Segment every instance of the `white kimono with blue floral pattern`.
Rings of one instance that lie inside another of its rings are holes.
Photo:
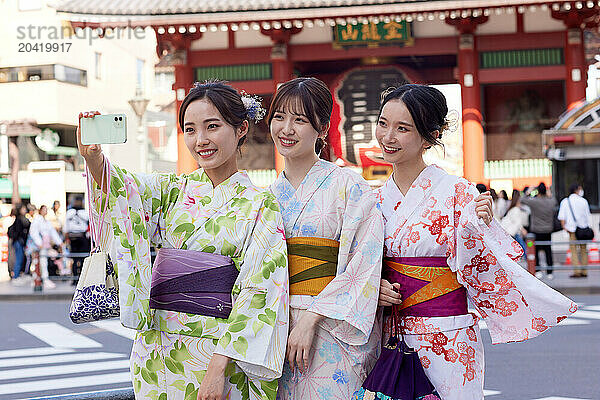
[[[360,387],[374,363],[378,354],[380,335],[379,329],[373,329],[377,305],[380,280],[384,225],[374,194],[366,181],[350,170],[341,168],[329,162],[318,160],[296,190],[282,173],[271,187],[280,205],[284,222],[286,238],[301,237],[317,237],[337,240],[340,244],[336,276],[318,296],[290,295],[290,330],[294,326],[303,310],[309,310],[325,316],[318,326],[312,346],[309,371],[302,374],[296,370],[292,372],[286,361],[279,386],[278,399],[311,399],[348,400]]]

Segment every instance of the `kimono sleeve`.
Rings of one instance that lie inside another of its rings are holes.
[[[169,187],[176,179],[176,175],[150,174],[134,174],[115,166],[111,166],[111,179],[108,202],[109,211],[104,224],[101,228],[103,240],[107,240],[105,236],[108,230],[113,235],[111,250],[114,265],[119,277],[119,297],[121,322],[128,327],[141,330],[151,329],[152,318],[149,306],[149,293],[151,281],[151,260],[150,247],[161,245],[160,225],[164,227],[162,220],[163,210],[168,207]],[[97,225],[104,197],[98,185],[94,185],[92,196],[95,211],[92,216]]]
[[[314,299],[308,310],[320,314],[334,321],[334,326],[330,333],[343,342],[352,345],[363,345],[367,342],[373,328],[378,300],[378,293],[381,275],[384,228],[383,217],[377,206],[376,196],[365,182],[357,182],[348,187],[346,194],[346,206],[343,218],[338,259],[338,274]]]
[[[275,198],[270,194],[264,194],[264,200],[260,206],[240,264],[239,293],[234,301],[227,331],[222,335],[214,352],[231,358],[250,377],[262,380],[272,380],[281,376],[285,354],[288,330],[289,304],[287,250],[284,234],[283,221]]]
[[[456,185],[455,197],[448,200],[454,203],[455,245],[448,259],[448,264],[457,274],[458,281],[466,287],[468,295],[488,326],[493,344],[527,340],[539,335],[558,323],[577,310],[577,304],[543,283],[528,272],[516,262],[522,254],[520,247],[502,228],[494,219],[488,227],[476,216],[474,198],[479,194],[470,183],[461,180]]]

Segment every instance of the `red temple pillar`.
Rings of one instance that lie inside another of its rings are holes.
[[[455,26],[459,32],[458,45],[458,69],[462,100],[463,156],[463,170],[464,176],[467,180],[477,183],[485,182],[484,169],[485,156],[484,139],[484,133],[482,124],[481,99],[481,90],[478,77],[479,63],[479,57],[476,47],[476,38],[474,34],[477,25],[487,21],[487,17],[475,17],[453,20],[447,20],[448,23]]]
[[[301,28],[291,28],[289,29],[277,29],[267,30],[263,29],[261,32],[265,35],[269,36],[273,42],[273,46],[271,52],[272,73],[273,87],[273,94],[277,89],[278,85],[291,79],[293,71],[293,66],[288,56],[288,44],[292,35],[300,32]],[[285,165],[283,157],[277,152],[276,148],[274,148],[275,169],[278,174],[284,169]]]
[[[566,89],[566,103],[567,109],[571,109],[586,97],[587,76],[587,68],[585,60],[585,53],[583,41],[583,32],[582,28],[587,20],[595,17],[595,10],[572,10],[567,12],[553,11],[552,14],[553,18],[562,20],[566,26],[564,50],[564,59],[566,71],[565,85]]]
[[[292,66],[287,56],[287,43],[274,43],[271,53],[272,71],[272,77],[274,85],[273,92],[274,94],[279,84],[283,83],[291,79],[292,75]],[[274,148],[274,152],[275,168],[278,175],[285,167],[285,162],[283,157],[278,152],[276,148]]]
[[[157,41],[157,53],[159,58],[171,53],[173,60],[175,81],[172,87],[175,92],[177,131],[177,146],[178,150],[177,169],[177,174],[192,172],[198,168],[198,164],[190,153],[184,141],[183,132],[179,126],[178,119],[178,113],[182,102],[195,80],[194,71],[193,66],[189,65],[188,61],[191,42],[202,37],[202,33],[198,32],[191,33],[189,32],[159,33],[160,29],[165,30],[165,27],[155,26]]]
[[[192,172],[198,168],[198,164],[191,154],[184,141],[184,135],[178,121],[178,115],[180,107],[185,97],[195,80],[193,74],[193,70],[191,66],[186,63],[175,65],[175,83],[173,84],[173,88],[176,94],[176,110],[177,132],[177,147],[178,151],[177,168],[177,173],[179,174]]]

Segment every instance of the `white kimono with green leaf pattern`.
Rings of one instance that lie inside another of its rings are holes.
[[[238,172],[215,188],[202,169],[188,175],[160,174],[132,174],[113,166],[109,200],[114,238],[112,252],[119,273],[121,321],[125,326],[139,330],[133,345],[130,366],[137,399],[196,399],[198,387],[204,376],[212,354],[221,354],[233,359],[226,371],[225,399],[275,399],[278,378],[281,374],[288,330],[288,280],[287,257],[282,220],[277,202],[272,194],[254,186],[244,172]],[[195,250],[226,255],[233,259],[240,272],[232,292],[233,308],[229,320],[148,308],[152,269],[149,246]],[[93,200],[98,208],[100,194],[96,186]]]

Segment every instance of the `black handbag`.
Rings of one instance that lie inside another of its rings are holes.
[[[558,210],[555,210],[553,217],[553,222],[552,233],[561,231],[563,229],[561,221],[558,218]]]
[[[589,226],[584,228],[580,228],[577,221],[572,208],[569,198],[567,198],[567,199],[571,213],[575,222],[577,226],[576,228],[575,235],[577,240],[592,240],[595,236],[594,232]]]

